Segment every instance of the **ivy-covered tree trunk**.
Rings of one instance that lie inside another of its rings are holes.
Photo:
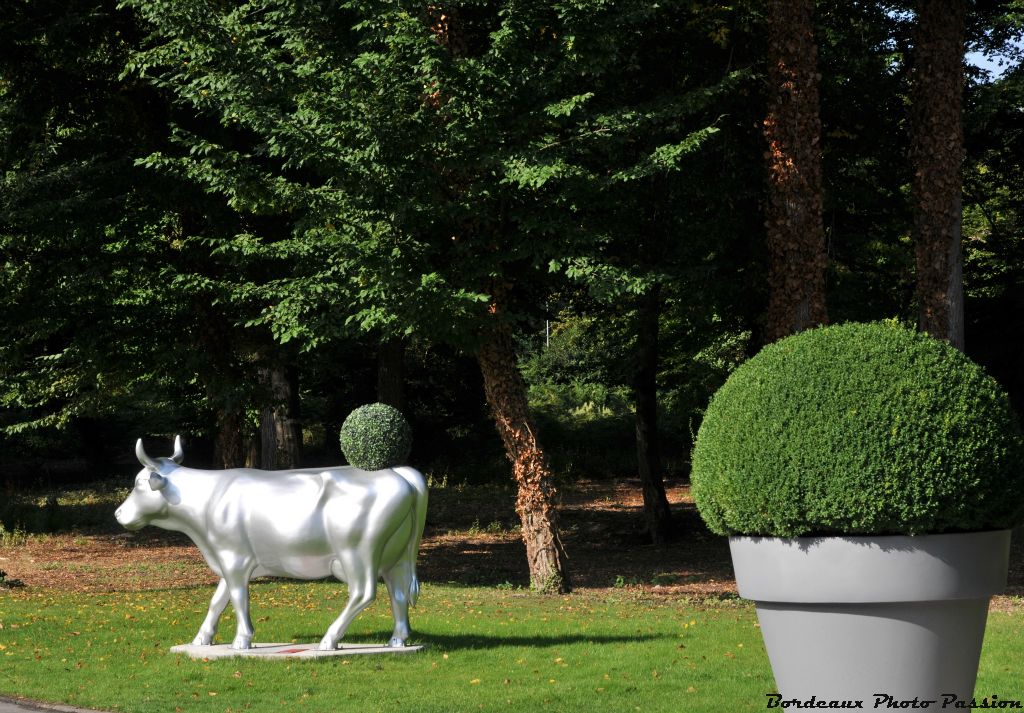
[[[822,220],[820,145],[821,126],[819,108],[817,53],[813,29],[813,0],[768,0],[768,69],[770,89],[769,104],[764,130],[768,145],[768,187],[766,225],[770,261],[769,270],[770,292],[767,319],[767,340],[771,341],[827,322],[825,283],[827,259]]]
[[[653,544],[664,544],[674,535],[674,525],[664,486],[657,426],[657,384],[660,301],[660,289],[656,284],[640,301],[638,317],[637,344],[637,368],[634,378],[635,419],[638,472],[641,482],[646,529]]]
[[[962,350],[964,346],[964,316],[961,233],[962,199],[961,167],[964,156],[962,119],[963,67],[966,3],[962,0],[925,0],[918,5],[912,62],[911,153],[914,168],[913,191],[914,225],[920,329]]]
[[[570,587],[565,553],[559,538],[557,510],[554,505],[555,490],[551,471],[545,454],[536,437],[536,430],[529,415],[526,386],[516,362],[513,341],[508,326],[495,326],[478,350],[477,356],[483,377],[485,395],[512,466],[518,489],[516,508],[521,520],[523,538],[526,547],[531,586],[535,590],[545,592],[568,592]]]
[[[406,344],[405,340],[399,337],[393,337],[380,343],[377,360],[377,400],[404,412],[405,404],[405,386],[404,359]]]
[[[275,362],[261,364],[258,371],[261,385],[264,389],[266,400],[261,408],[260,430],[261,450],[261,467],[265,469],[287,469],[299,467],[301,458],[301,430],[299,417],[298,386],[297,370]]]

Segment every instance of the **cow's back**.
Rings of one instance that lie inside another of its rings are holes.
[[[410,534],[415,525],[416,492],[407,480],[393,470],[365,471],[350,467],[325,471],[326,490],[324,516],[329,535],[335,548],[357,548],[374,544],[378,549],[403,532]]]

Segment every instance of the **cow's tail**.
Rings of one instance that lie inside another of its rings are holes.
[[[422,474],[416,469],[406,466],[394,468],[394,471],[403,477],[412,487],[415,492],[415,497],[413,505],[413,514],[414,531],[408,542],[407,560],[411,575],[408,596],[411,605],[415,605],[418,597],[420,586],[416,571],[416,563],[424,530],[427,512],[428,498],[427,484]]]

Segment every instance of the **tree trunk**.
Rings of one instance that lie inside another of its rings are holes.
[[[277,363],[264,363],[259,366],[259,380],[265,391],[265,401],[261,409],[260,429],[261,451],[261,467],[268,470],[298,468],[301,458],[301,430],[298,415],[298,399],[297,370]]]
[[[377,400],[404,412],[405,408],[404,389],[404,358],[406,343],[404,339],[399,337],[395,337],[382,342],[379,347],[377,363]]]
[[[913,193],[919,329],[962,350],[964,346],[964,311],[962,277],[961,218],[961,167],[964,156],[962,119],[963,67],[966,4],[961,0],[924,0],[919,4],[912,56],[911,113],[911,153],[914,169]]]
[[[195,339],[195,349],[205,357],[207,364],[199,371],[204,383],[207,400],[215,413],[213,467],[224,468],[242,467],[246,465],[245,441],[249,430],[245,414],[249,396],[246,389],[238,385],[250,383],[252,374],[248,371],[245,359],[239,357],[238,351],[241,347],[233,337],[231,324],[221,313],[214,310],[208,303],[196,298],[193,302],[193,311],[198,321],[197,327],[192,333]]]
[[[820,148],[821,126],[819,112],[817,53],[813,30],[813,0],[768,0],[768,71],[772,94],[763,128],[768,145],[768,189],[766,217],[770,291],[767,319],[768,342],[827,322],[825,287],[827,258],[822,219]]]
[[[657,427],[657,384],[660,301],[660,286],[654,286],[640,301],[638,317],[637,344],[637,369],[634,376],[635,418],[638,471],[641,482],[646,529],[654,545],[660,545],[672,538],[674,525],[664,486]]]
[[[259,438],[259,433],[249,437],[245,441],[245,468],[261,468],[260,460],[261,452]]]
[[[243,410],[238,408],[224,408],[217,411],[216,420],[216,433],[214,443],[214,467],[221,468],[234,468],[243,467],[246,463],[245,440],[244,436],[245,424],[245,415]]]
[[[521,520],[523,540],[526,546],[531,585],[534,590],[545,592],[566,592],[570,590],[566,558],[558,533],[558,514],[554,504],[553,477],[529,416],[525,383],[518,369],[510,329],[504,326],[496,326],[479,349],[477,356],[483,377],[485,394],[508,457],[513,465],[513,474],[518,486],[516,508]]]

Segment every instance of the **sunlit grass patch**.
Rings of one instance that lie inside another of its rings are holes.
[[[0,694],[128,711],[225,710],[450,711],[497,710],[607,711],[760,710],[774,687],[753,608],[739,600],[691,602],[653,598],[630,590],[550,598],[508,589],[427,585],[412,618],[415,642],[430,645],[424,653],[404,656],[341,657],[325,660],[286,662],[243,660],[195,661],[168,653],[170,645],[190,641],[204,615],[210,589],[196,588],[135,593],[65,594],[54,591],[7,591],[0,603]],[[344,587],[331,583],[266,582],[252,586],[252,612],[259,642],[315,642],[344,605]],[[1023,699],[1020,673],[1024,668],[1024,618],[1018,613],[992,612],[978,684],[978,694]],[[355,621],[346,641],[364,643],[386,641],[392,618],[383,595]],[[234,628],[230,613],[222,621],[220,640],[230,640]]]
[[[167,653],[170,645],[190,641],[203,617],[210,590],[188,589],[142,593],[68,594],[53,592],[20,592],[3,600],[0,663],[0,693],[127,711],[180,710],[254,710],[296,708],[365,711],[435,711],[547,709],[551,710],[678,711],[684,698],[697,709],[745,709],[760,708],[772,684],[752,608],[731,602],[717,608],[619,594],[542,597],[523,591],[427,585],[413,614],[414,641],[430,645],[424,653],[406,656],[347,657],[290,663],[246,660],[194,661]],[[345,588],[329,583],[270,582],[253,585],[252,612],[259,641],[316,642],[344,604]],[[383,642],[390,635],[391,615],[383,595],[353,623],[347,642]],[[221,640],[230,639],[234,621],[229,614],[222,623]]]

